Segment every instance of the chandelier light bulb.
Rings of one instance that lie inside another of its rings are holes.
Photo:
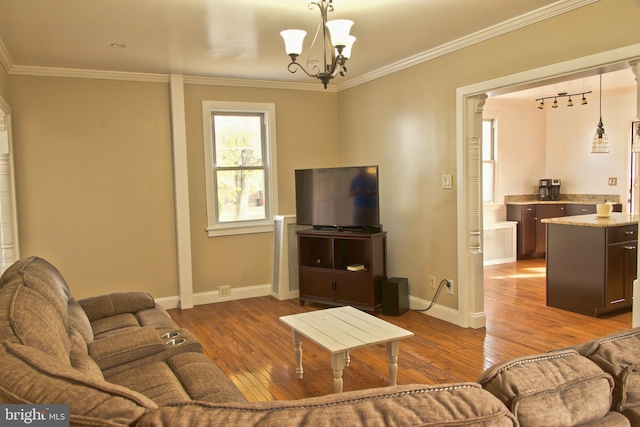
[[[326,22],[326,27],[329,29],[331,41],[334,47],[345,46],[348,44],[350,35],[349,33],[354,21],[342,19],[338,20],[334,20]]]
[[[356,37],[350,35],[348,39],[347,43],[343,49],[342,50],[342,54],[344,58],[349,59],[350,58],[353,45],[356,40]]]
[[[280,33],[284,40],[286,53],[291,56],[299,56],[302,52],[303,41],[307,33],[303,30],[295,29],[291,29],[289,30],[285,30]]]

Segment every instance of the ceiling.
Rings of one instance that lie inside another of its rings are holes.
[[[311,83],[315,82],[301,73],[291,74],[287,71],[288,58],[279,32],[284,29],[299,28],[306,30],[305,51],[309,45],[317,27],[320,15],[316,7],[309,8],[306,0],[0,0],[0,61],[10,73],[29,73],[36,69],[63,70],[97,70],[113,72],[167,74],[175,73],[190,76]],[[355,81],[428,55],[437,55],[540,20],[596,0],[349,0],[334,0],[335,11],[329,14],[329,19],[345,18],[353,20],[352,34],[357,37],[346,77],[338,77],[335,83]],[[127,45],[123,48],[110,47],[114,43]]]

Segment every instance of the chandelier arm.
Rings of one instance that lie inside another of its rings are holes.
[[[297,62],[291,62],[288,66],[288,71],[291,73],[297,73],[297,69],[293,67],[296,66],[303,71],[306,75],[310,77],[319,78],[320,74],[321,74],[320,71],[319,71],[314,74],[309,73],[305,68],[305,67],[300,64]]]

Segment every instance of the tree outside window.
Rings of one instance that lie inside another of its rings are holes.
[[[214,166],[218,208],[218,221],[222,223],[228,222],[266,219],[265,195],[265,167],[263,149],[263,124],[261,115],[240,115],[213,112],[212,117],[215,152]]]

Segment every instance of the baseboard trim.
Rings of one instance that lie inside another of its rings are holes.
[[[271,295],[271,285],[266,284],[264,285],[258,285],[239,288],[231,288],[231,295],[227,297],[219,297],[219,291],[213,291],[198,293],[193,294],[193,305],[200,305],[221,302],[235,300],[251,298]],[[154,300],[160,305],[166,309],[180,308],[180,301],[178,296],[173,296],[169,297],[157,298]]]
[[[419,311],[420,313],[458,325],[458,310],[436,304],[435,304],[427,311]],[[425,310],[432,302],[411,296],[410,295],[409,302],[410,309],[415,310]]]

